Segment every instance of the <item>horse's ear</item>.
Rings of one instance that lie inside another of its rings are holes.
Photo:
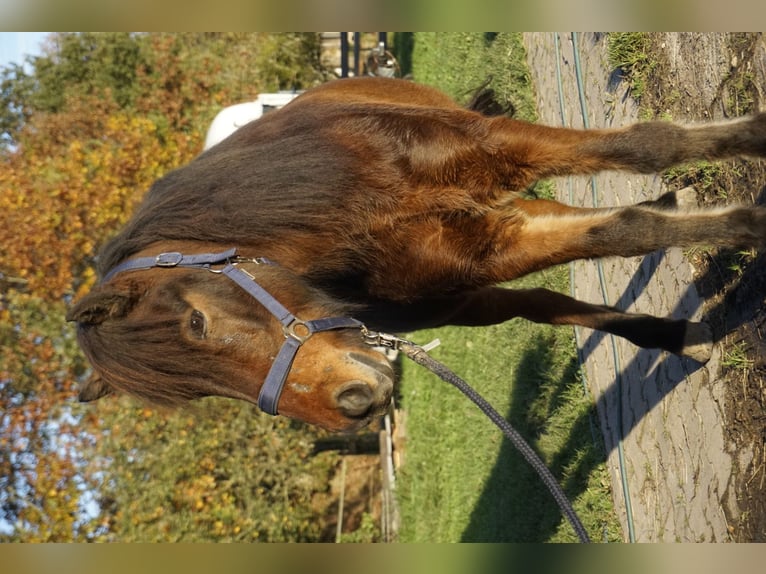
[[[105,383],[101,376],[94,373],[80,386],[78,397],[79,402],[85,403],[97,400],[113,392],[111,387]]]
[[[96,288],[83,298],[70,309],[66,316],[66,321],[75,321],[82,324],[99,324],[110,318],[122,317],[132,308],[135,302],[135,298],[131,293],[109,287]]]

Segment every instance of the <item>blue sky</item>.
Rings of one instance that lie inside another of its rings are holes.
[[[48,33],[44,32],[0,32],[0,67],[6,66],[12,63],[22,63],[25,55],[32,55],[39,54],[42,41],[44,40]]]

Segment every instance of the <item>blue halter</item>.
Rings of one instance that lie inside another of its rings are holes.
[[[300,320],[288,310],[274,297],[259,284],[251,274],[236,265],[245,261],[271,265],[275,263],[263,258],[247,259],[236,256],[236,247],[223,252],[187,255],[176,252],[162,253],[156,256],[142,257],[127,260],[112,268],[102,279],[103,284],[118,274],[127,271],[156,268],[195,268],[223,274],[233,281],[263,305],[281,323],[285,340],[267,375],[258,397],[258,405],[261,410],[272,415],[278,414],[278,403],[287,378],[299,348],[315,333],[325,331],[347,328],[363,329],[364,325],[358,320],[348,317],[331,317],[307,321]],[[214,266],[225,265],[221,270],[213,270]]]

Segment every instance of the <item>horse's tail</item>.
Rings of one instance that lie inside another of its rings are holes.
[[[513,116],[515,113],[515,109],[512,103],[508,102],[502,104],[498,101],[494,90],[488,87],[494,78],[490,75],[485,82],[473,91],[472,99],[467,105],[468,109],[478,112],[486,116],[499,116],[504,115]]]

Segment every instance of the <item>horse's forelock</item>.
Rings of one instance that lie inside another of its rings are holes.
[[[153,298],[122,316],[96,324],[81,324],[78,330],[78,338],[91,363],[105,383],[117,391],[131,395],[143,401],[167,407],[177,407],[191,400],[214,394],[230,396],[236,390],[223,388],[215,376],[222,368],[223,357],[205,351],[203,347],[195,347],[192,342],[182,336],[182,323],[187,307],[180,298],[167,296],[174,290],[165,289],[162,298]]]

